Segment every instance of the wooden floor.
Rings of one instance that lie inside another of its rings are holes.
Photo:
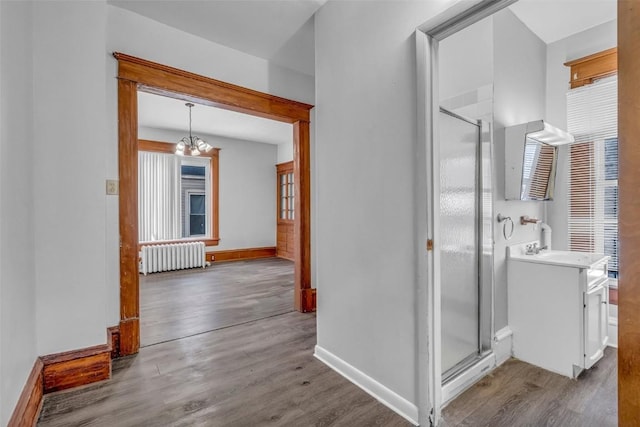
[[[143,348],[138,355],[114,360],[113,379],[83,389],[46,395],[38,426],[312,426],[406,426],[410,424],[312,356],[316,338],[315,315],[292,312],[260,320]]]
[[[603,359],[588,371],[583,372],[578,380],[572,380],[514,359],[508,361],[449,404],[443,411],[444,426],[511,427],[523,426],[600,427],[617,426],[617,349],[607,348]]]
[[[319,426],[407,426],[407,422],[312,356],[316,340],[316,315],[293,312],[293,262],[275,258],[214,264],[212,268],[151,275],[141,279],[141,330],[144,346],[138,355],[114,360],[112,380],[75,390],[46,395],[38,426],[44,426]]]
[[[205,271],[167,273],[145,278],[141,284],[145,308],[142,313],[148,343],[160,342],[140,349],[139,355],[114,360],[112,380],[77,389],[45,395],[38,426],[410,426],[408,422],[313,357],[316,340],[316,319],[314,314],[304,314],[292,311],[292,262],[276,259],[218,264]],[[508,361],[447,406],[443,412],[443,426],[556,426],[605,427],[617,425],[617,352],[608,348],[602,361],[574,381],[516,360]],[[163,328],[172,331],[163,335]]]
[[[194,269],[152,274],[140,277],[140,311],[141,345],[146,346],[226,327],[275,315],[293,311],[294,262],[279,258],[269,258],[256,260],[216,263],[205,269]]]

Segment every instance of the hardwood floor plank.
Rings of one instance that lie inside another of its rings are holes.
[[[443,410],[444,426],[487,426],[496,427],[503,426],[516,427],[520,426],[597,427],[617,426],[617,349],[607,348],[604,357],[591,369],[584,372],[576,381],[544,370],[515,359],[511,359],[462,394]]]
[[[141,346],[147,346],[288,312],[293,311],[294,263],[280,258],[268,258],[264,259],[221,263],[217,262],[205,269],[194,269],[152,274],[140,277],[140,310]]]
[[[315,342],[315,315],[292,312],[257,321],[143,348],[138,355],[114,360],[112,380],[75,391],[55,393],[46,396],[39,426],[260,426],[355,426],[364,425],[409,426],[409,423],[313,357]]]

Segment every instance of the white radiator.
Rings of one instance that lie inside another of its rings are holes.
[[[140,271],[145,275],[149,273],[192,268],[199,267],[205,268],[206,264],[206,255],[204,242],[188,242],[186,243],[166,244],[143,246],[140,255]]]

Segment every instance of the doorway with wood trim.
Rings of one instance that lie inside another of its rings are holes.
[[[293,221],[294,238],[293,245],[295,263],[294,270],[294,307],[296,311],[307,312],[315,310],[315,289],[311,288],[310,255],[310,151],[309,112],[312,106],[241,87],[120,53],[113,53],[118,62],[118,93],[119,171],[120,188],[119,205],[120,255],[120,354],[125,355],[137,353],[140,346],[140,295],[138,269],[138,214],[137,191],[138,110],[137,97],[139,90],[191,102],[198,103],[293,124],[293,178],[296,183],[293,198],[296,215]]]

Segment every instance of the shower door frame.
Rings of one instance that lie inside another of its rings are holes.
[[[490,245],[491,253],[493,249],[493,231],[491,225],[485,224],[485,220],[492,221],[492,201],[489,201],[489,207],[483,201],[483,191],[487,184],[492,190],[491,151],[491,126],[485,121],[468,118],[440,106],[439,113],[445,114],[457,120],[465,122],[478,128],[478,134],[476,150],[476,163],[477,169],[475,175],[476,186],[475,191],[476,196],[475,203],[476,232],[477,268],[478,314],[477,333],[478,345],[475,354],[470,354],[447,371],[447,376],[441,380],[444,384],[451,379],[455,378],[458,374],[474,364],[491,352],[492,348],[491,338],[494,334],[493,325],[494,321],[493,310],[493,255],[486,256],[484,249],[486,245]],[[486,159],[490,165],[488,174],[483,166]],[[438,286],[441,291],[443,281],[439,280]],[[439,230],[435,234],[440,242]],[[441,371],[441,377],[446,373]],[[432,159],[438,163],[439,159]],[[440,194],[433,194],[439,198]],[[438,181],[438,193],[440,186]],[[438,256],[440,250],[438,246]],[[489,289],[486,289],[488,283]]]
[[[419,424],[425,426],[437,426],[440,420],[442,403],[441,340],[441,306],[439,233],[440,233],[439,215],[435,201],[440,196],[439,183],[440,169],[436,159],[440,158],[438,145],[440,104],[438,86],[438,59],[439,41],[510,5],[518,0],[477,0],[457,3],[418,28],[415,34],[416,45],[417,111],[416,179],[415,194],[417,219],[416,223],[417,277],[416,303],[418,342],[417,356],[418,368],[417,388]]]

